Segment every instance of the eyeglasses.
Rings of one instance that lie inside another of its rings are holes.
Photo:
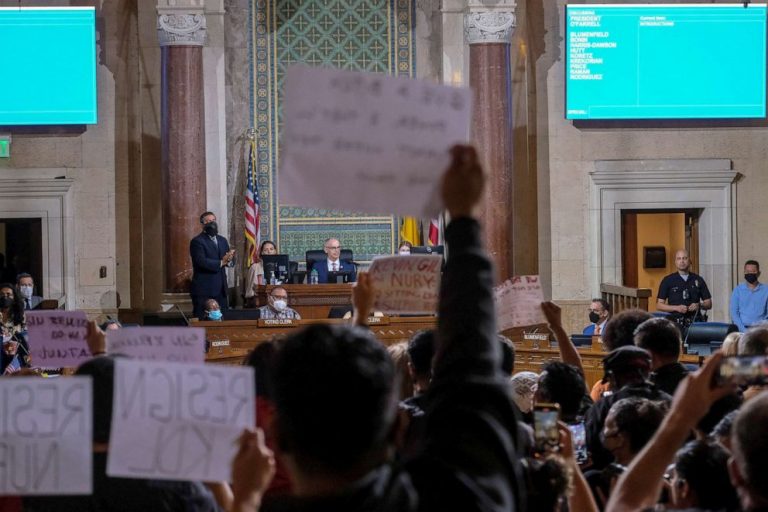
[[[286,295],[272,295],[270,296],[274,299],[283,299],[287,300],[288,298],[288,296]]]
[[[338,250],[342,247],[340,246],[326,246],[326,249],[333,250]]]

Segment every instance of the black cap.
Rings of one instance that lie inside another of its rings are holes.
[[[616,348],[603,358],[603,363],[605,374],[603,378],[603,382],[607,381],[609,372],[622,374],[637,371],[645,375],[649,374],[651,370],[651,356],[646,350],[632,345]]]

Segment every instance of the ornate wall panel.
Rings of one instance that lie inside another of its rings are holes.
[[[402,76],[415,76],[414,27],[414,0],[253,0],[251,5],[252,49],[251,65],[253,125],[257,133],[257,172],[262,208],[262,238],[269,237],[278,241],[281,252],[291,254],[291,259],[304,260],[304,251],[322,247],[322,241],[331,236],[338,237],[344,247],[353,249],[357,261],[370,260],[374,255],[392,253],[396,241],[397,219],[390,217],[373,217],[353,212],[303,208],[279,203],[278,171],[282,117],[282,87],[286,67],[295,63],[386,73]]]

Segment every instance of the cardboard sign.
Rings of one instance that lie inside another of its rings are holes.
[[[31,377],[0,378],[0,495],[45,495],[88,494],[92,493],[92,385],[90,377],[79,376],[73,377],[50,379]]]
[[[117,358],[115,370],[114,402],[107,471],[109,476],[179,480],[224,481],[230,479],[231,463],[237,449],[237,441],[244,428],[255,428],[254,375],[252,368],[220,365],[198,365],[141,361]]]
[[[306,66],[293,66],[288,69],[285,82],[284,117],[280,177],[280,202],[284,204],[357,211],[368,213],[408,215],[435,218],[441,209],[440,181],[450,161],[449,150],[452,145],[469,140],[472,95],[470,90],[399,77]]]
[[[201,327],[133,327],[107,331],[107,352],[112,355],[119,354],[146,361],[158,361],[200,363],[204,362],[205,354],[205,329]]]
[[[547,323],[540,306],[543,301],[543,293],[538,275],[532,276],[518,276],[511,278],[500,285],[494,288],[497,317],[497,326],[500,331],[515,327],[527,326]]]
[[[36,367],[46,368],[75,367],[88,360],[92,357],[86,341],[88,320],[85,313],[81,311],[47,310],[43,311],[29,311],[25,313],[28,332],[28,339],[30,350],[31,364]]]
[[[388,314],[434,314],[437,310],[439,296],[440,274],[442,262],[442,257],[438,255],[399,255],[374,259],[368,271],[376,294],[373,309]]]

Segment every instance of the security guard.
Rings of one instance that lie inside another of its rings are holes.
[[[657,310],[671,313],[671,318],[681,326],[684,334],[693,321],[706,321],[706,316],[702,311],[711,309],[712,305],[711,295],[706,283],[701,276],[689,271],[690,263],[689,253],[682,249],[675,252],[675,264],[677,272],[668,275],[661,281],[657,297]]]

